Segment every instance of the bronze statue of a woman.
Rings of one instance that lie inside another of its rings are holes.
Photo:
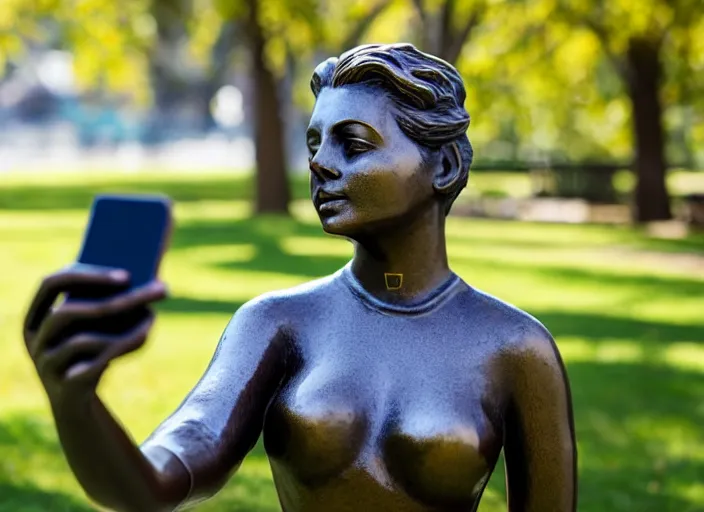
[[[311,84],[317,98],[307,134],[312,200],[326,232],[347,237],[355,246],[352,260],[333,275],[287,290],[263,294],[238,309],[227,326],[209,368],[182,404],[140,447],[133,442],[96,396],[96,386],[108,362],[141,346],[150,330],[152,316],[119,336],[76,331],[82,320],[106,319],[164,298],[164,287],[158,282],[103,302],[51,304],[62,292],[78,287],[106,288],[124,286],[124,274],[67,269],[46,278],[26,317],[25,340],[49,397],[61,442],[74,473],[89,496],[106,507],[123,511],[173,510],[214,495],[233,474],[262,433],[282,509],[287,512],[385,511],[389,512],[474,511],[503,447],[510,512],[573,512],[576,504],[576,451],[569,386],[561,359],[550,333],[533,317],[465,283],[448,268],[444,230],[446,214],[467,180],[473,151],[465,133],[469,124],[463,82],[454,67],[407,44],[361,46],[317,66]]]

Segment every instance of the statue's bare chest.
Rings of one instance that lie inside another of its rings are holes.
[[[383,487],[402,490],[430,506],[452,503],[471,503],[489,476],[501,447],[489,346],[482,339],[473,345],[455,318],[450,324],[444,317],[397,317],[368,314],[361,317],[352,310],[327,321],[317,322],[314,328],[297,331],[295,371],[269,408],[264,430],[266,448],[270,458],[303,486],[313,488],[329,485],[353,472],[361,472]]]

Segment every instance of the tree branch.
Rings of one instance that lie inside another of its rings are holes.
[[[611,49],[609,43],[608,35],[605,29],[593,20],[587,17],[582,20],[581,24],[590,29],[600,42],[603,50],[608,59],[612,64],[617,72],[623,80],[627,78],[627,67],[624,61],[617,56]]]
[[[427,13],[424,4],[424,0],[413,0],[413,4],[414,4],[417,12],[423,23],[425,23],[427,19]]]
[[[241,36],[242,30],[235,21],[224,21],[222,25],[216,41],[211,50],[210,76],[208,81],[216,87],[222,84],[225,76],[230,67],[232,54],[235,47],[243,42]]]
[[[354,47],[359,45],[360,41],[375,19],[391,4],[391,0],[382,0],[375,5],[367,14],[358,20],[356,24],[344,40],[340,49],[340,53]],[[417,0],[420,2],[423,0]]]
[[[453,21],[456,0],[446,0],[440,14],[439,25],[440,35],[439,33],[440,56],[448,60],[446,57],[451,49],[455,44],[455,38],[456,36]]]
[[[627,80],[628,74],[628,70],[625,62],[616,55],[611,49],[608,34],[605,28],[596,21],[588,16],[578,13],[563,3],[559,4],[560,10],[564,18],[571,24],[576,26],[580,25],[590,30],[599,41],[604,52],[607,58],[612,64],[616,72],[623,80]]]
[[[454,34],[450,45],[447,50],[446,59],[448,62],[454,65],[459,58],[463,47],[465,43],[469,38],[473,29],[478,26],[484,13],[484,6],[478,6],[472,13],[463,27]]]

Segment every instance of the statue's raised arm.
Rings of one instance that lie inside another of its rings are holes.
[[[110,360],[141,345],[151,324],[136,326],[115,343],[83,332],[67,338],[64,330],[85,316],[102,317],[164,296],[158,284],[100,305],[63,306],[49,313],[47,305],[65,286],[88,280],[106,286],[116,285],[111,276],[56,276],[49,279],[29,313],[25,339],[50,397],[64,450],[81,484],[95,501],[118,510],[169,510],[211,496],[228,480],[262,433],[279,501],[284,512],[323,512],[357,510],[396,512],[475,511],[503,449],[505,453],[510,512],[574,512],[576,500],[576,451],[569,382],[556,345],[540,322],[521,310],[471,286],[449,268],[445,235],[446,216],[468,179],[473,153],[467,134],[469,123],[463,81],[454,67],[407,44],[359,46],[316,67],[311,84],[316,101],[305,137],[310,157],[310,196],[325,232],[347,238],[355,248],[352,259],[334,274],[285,290],[267,293],[236,311],[204,376],[178,409],[141,447],[136,447],[95,396],[95,383]],[[78,351],[93,351],[99,364],[85,372],[66,368]]]

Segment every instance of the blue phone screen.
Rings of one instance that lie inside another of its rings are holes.
[[[155,278],[170,225],[170,213],[168,200],[163,198],[123,196],[99,196],[94,202],[91,216],[78,260],[80,263],[125,269],[131,273],[130,288],[136,288],[149,282]]]

